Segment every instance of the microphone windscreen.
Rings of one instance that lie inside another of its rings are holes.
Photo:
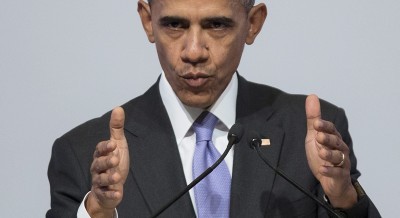
[[[241,139],[243,135],[243,128],[241,124],[237,123],[235,123],[230,129],[230,130],[228,134],[228,140],[230,143],[231,144],[237,144]]]

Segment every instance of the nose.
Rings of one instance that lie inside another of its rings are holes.
[[[206,62],[208,60],[209,56],[209,49],[206,43],[205,37],[202,31],[201,30],[191,29],[191,30],[187,32],[186,37],[184,41],[183,49],[181,53],[181,58],[183,62],[189,63],[193,65]]]

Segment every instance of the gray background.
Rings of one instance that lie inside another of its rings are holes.
[[[49,189],[46,172],[53,141],[71,128],[89,119],[96,117],[142,93],[154,82],[161,71],[153,45],[148,43],[138,18],[135,0],[106,1],[102,0],[69,1],[55,0],[0,0],[0,101],[1,118],[0,127],[1,165],[0,207],[1,217],[43,217],[50,204]],[[275,86],[292,93],[314,93],[346,109],[362,176],[360,180],[384,217],[395,217],[400,197],[399,185],[400,181],[398,168],[400,147],[399,133],[400,89],[396,87],[399,82],[400,58],[399,1],[394,0],[300,1],[268,1],[269,16],[262,32],[255,44],[246,48],[239,71],[250,80]]]

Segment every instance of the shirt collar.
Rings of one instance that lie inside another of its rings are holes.
[[[178,145],[191,127],[193,123],[204,110],[205,109],[190,107],[183,104],[176,95],[166,78],[164,73],[162,73],[159,85],[160,92],[162,101],[168,113]],[[218,117],[220,121],[217,127],[227,131],[235,122],[236,116],[236,103],[238,88],[238,82],[237,75],[235,72],[230,82],[221,95],[217,100],[208,110]]]

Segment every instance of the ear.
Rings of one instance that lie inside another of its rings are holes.
[[[252,7],[248,13],[248,20],[250,24],[250,26],[246,39],[246,44],[250,45],[254,42],[256,37],[261,30],[265,20],[267,16],[267,9],[265,4],[261,3],[257,5],[253,7]]]
[[[143,0],[139,0],[138,2],[138,6],[137,10],[141,19],[142,25],[150,42],[153,43],[155,42],[153,31],[151,15],[151,10],[149,4]]]

